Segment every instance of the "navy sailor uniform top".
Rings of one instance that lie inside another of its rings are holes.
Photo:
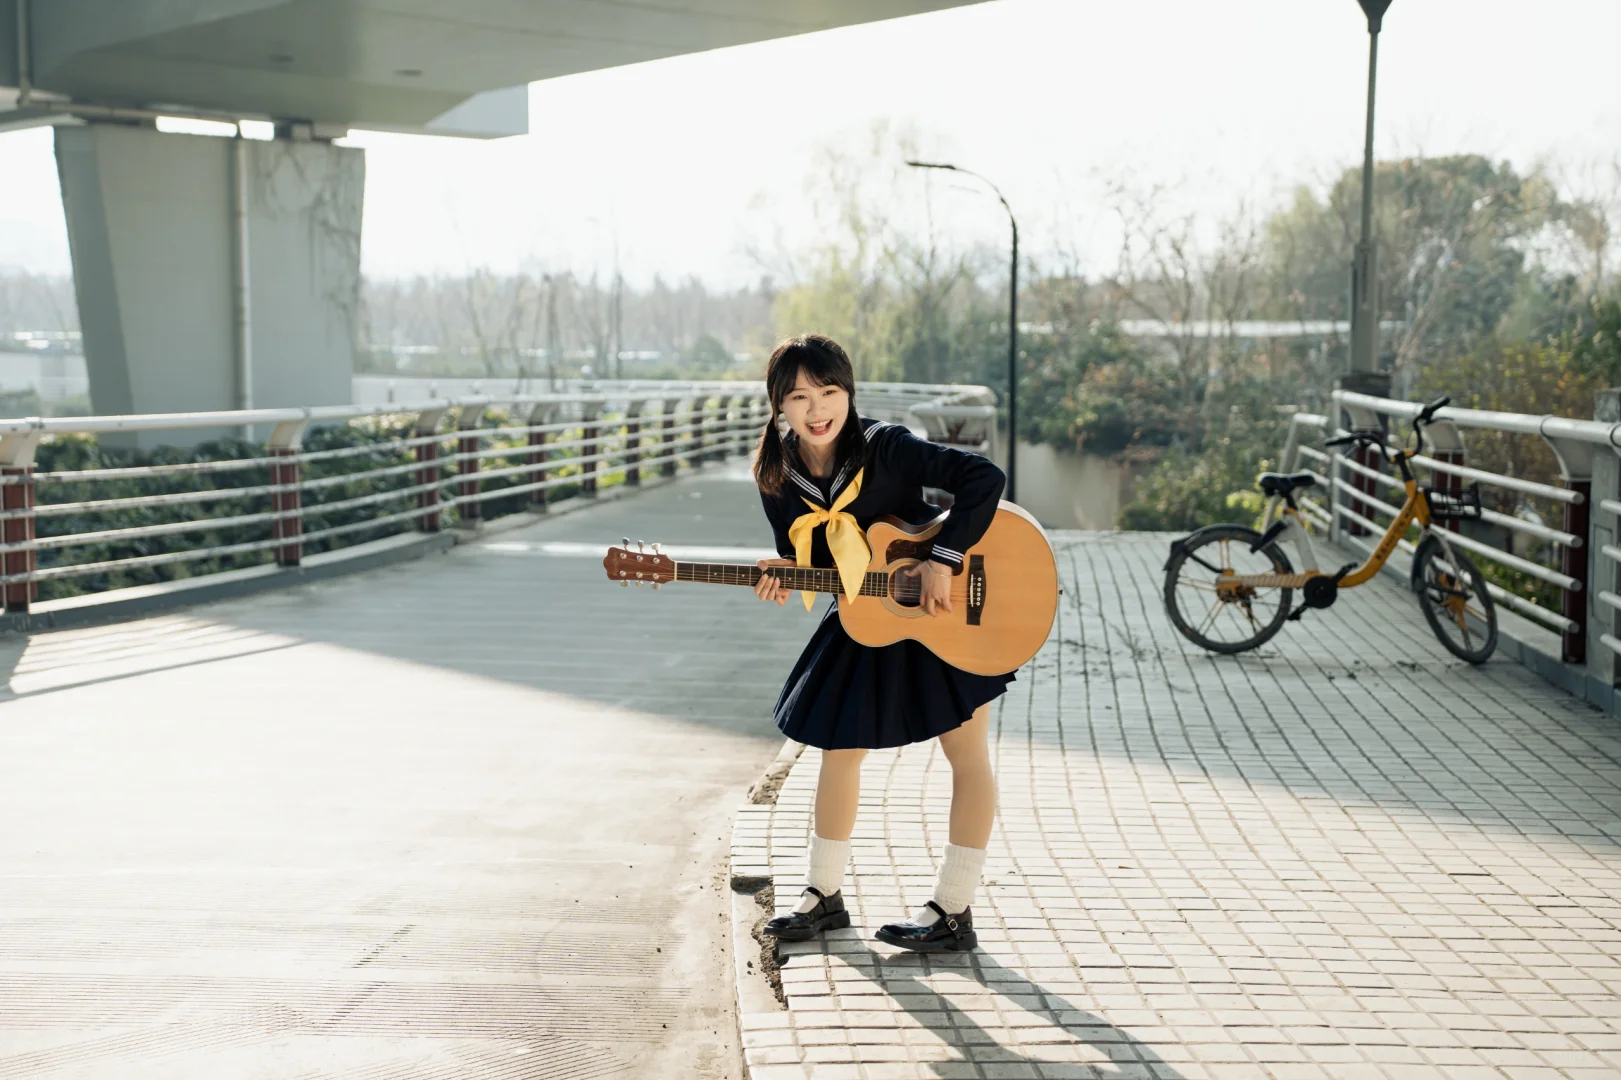
[[[911,639],[876,647],[861,645],[846,635],[830,597],[823,616],[784,685],[773,715],[779,729],[791,739],[826,750],[895,747],[936,737],[960,726],[980,707],[1004,693],[1014,674],[983,676],[960,670]],[[1002,469],[981,456],[920,439],[903,427],[862,417],[865,451],[827,480],[814,479],[795,453],[795,436],[788,437],[788,478],[779,494],[762,493],[762,502],[781,557],[796,557],[788,533],[793,521],[808,511],[804,499],[827,509],[860,470],[864,470],[860,494],[845,508],[865,531],[875,519],[891,515],[918,526],[938,518],[940,509],[924,499],[923,488],[939,489],[953,495],[952,510],[935,537],[932,559],[960,568],[966,551],[980,541],[993,519],[1006,481]],[[822,524],[812,532],[812,566],[834,567]]]
[[[865,531],[876,518],[893,515],[917,527],[938,517],[941,509],[925,500],[922,488],[933,488],[950,493],[954,500],[949,516],[935,536],[931,559],[960,568],[968,550],[982,538],[994,517],[1005,483],[1004,472],[983,456],[923,440],[901,426],[863,417],[859,418],[867,446],[861,458],[842,465],[830,484],[812,477],[794,452],[797,436],[789,435],[788,478],[779,494],[761,493],[764,510],[773,530],[779,556],[792,559],[796,555],[787,530],[807,509],[802,499],[809,499],[821,507],[829,507],[859,470],[864,470],[860,495],[845,508]],[[825,526],[818,526],[813,535],[811,564],[825,569],[835,566],[825,538]]]

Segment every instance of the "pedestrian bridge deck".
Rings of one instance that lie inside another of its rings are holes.
[[[767,717],[781,678],[811,626],[803,610],[766,608],[740,589],[610,589],[586,547],[628,535],[672,544],[761,546],[767,537],[746,474],[735,465],[488,538],[427,561],[139,622],[4,641],[8,692],[0,707],[0,1077],[731,1077],[743,1070],[731,980],[727,846],[735,866],[779,875],[785,903],[800,870],[816,754],[802,756],[774,805],[733,809],[780,743]],[[1246,658],[1208,658],[1172,636],[1157,603],[1158,536],[1056,534],[1067,589],[1055,635],[993,714],[1002,811],[980,905],[982,952],[945,963],[892,953],[866,933],[927,895],[930,849],[942,843],[949,775],[928,746],[871,755],[849,892],[856,927],[784,959],[785,1010],[759,989],[744,935],[742,1040],[753,1076],[1616,1076],[1621,1064],[1621,729],[1507,659],[1475,670],[1450,660],[1396,588],[1360,590]]]

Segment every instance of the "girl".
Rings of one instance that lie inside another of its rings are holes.
[[[821,620],[785,685],[775,711],[776,724],[789,738],[822,749],[806,888],[794,913],[770,921],[764,931],[783,940],[803,940],[851,924],[840,893],[858,801],[860,764],[867,751],[938,739],[953,773],[949,836],[934,896],[911,920],[882,926],[877,939],[915,951],[966,951],[977,945],[969,904],[979,883],[995,810],[995,785],[987,748],[988,703],[1004,692],[1013,675],[981,676],[956,669],[913,640],[873,648],[855,643],[844,631],[834,604]],[[919,439],[906,429],[857,414],[852,364],[843,349],[827,337],[812,334],[785,340],[770,357],[766,378],[773,413],[760,440],[754,472],[781,559],[760,561],[759,566],[838,566],[842,578],[859,582],[870,558],[863,532],[875,518],[891,514],[918,525],[936,518],[940,511],[921,497],[924,486],[953,494],[952,510],[934,539],[931,555],[913,571],[921,577],[921,607],[930,616],[951,612],[950,585],[968,550],[981,539],[994,517],[1005,481],[1002,470],[982,457]],[[785,604],[789,592],[777,578],[762,576],[755,590],[760,599]]]

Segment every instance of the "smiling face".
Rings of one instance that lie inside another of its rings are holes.
[[[802,369],[797,373],[795,385],[783,398],[781,409],[793,431],[800,437],[802,447],[809,447],[816,451],[832,452],[849,414],[850,402],[848,391],[835,384],[816,385]]]

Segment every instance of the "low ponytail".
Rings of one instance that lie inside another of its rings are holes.
[[[783,445],[783,437],[778,425],[778,409],[774,402],[757,446],[753,471],[757,484],[761,490],[769,494],[778,494],[787,478],[787,463]]]

